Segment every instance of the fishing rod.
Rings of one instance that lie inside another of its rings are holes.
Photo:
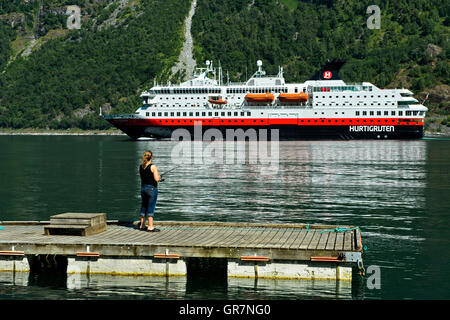
[[[169,170],[164,172],[165,173],[160,174],[161,178],[160,182],[161,180],[161,182],[164,181],[163,176],[164,176],[178,168],[180,166],[175,166],[175,167]]]

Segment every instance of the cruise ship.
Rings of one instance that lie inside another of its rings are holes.
[[[141,94],[142,104],[134,114],[104,115],[103,118],[135,140],[143,137],[160,138],[173,138],[173,133],[178,129],[189,133],[194,140],[196,134],[203,139],[208,129],[216,129],[226,138],[227,131],[243,133],[250,137],[252,133],[256,133],[257,139],[270,138],[273,130],[277,131],[276,138],[282,140],[325,139],[416,139],[424,136],[424,118],[428,109],[413,97],[413,93],[407,89],[381,89],[368,82],[356,83],[346,83],[339,77],[338,72],[343,65],[343,61],[331,61],[304,83],[286,83],[283,74],[283,68],[279,66],[277,75],[269,76],[263,69],[261,59],[257,63],[257,70],[246,82],[238,83],[223,82],[222,67],[214,68],[212,61],[206,61],[206,68],[197,68],[191,79],[176,85],[169,83],[162,85],[154,83],[153,87]]]

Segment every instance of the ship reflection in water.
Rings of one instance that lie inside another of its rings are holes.
[[[274,151],[269,141],[265,147],[270,159],[260,157],[258,152],[253,152],[248,142],[242,145],[220,144],[214,161],[196,156],[218,142],[192,142],[190,153],[173,155],[172,150],[178,147],[179,142],[167,141],[163,142],[141,141],[136,143],[136,157],[149,148],[157,155],[156,159],[161,171],[165,171],[160,164],[164,164],[166,169],[179,165],[159,188],[161,193],[158,204],[164,219],[169,220],[173,217],[190,220],[195,212],[195,220],[204,220],[270,222],[331,223],[354,225],[354,215],[361,216],[371,209],[396,208],[423,207],[426,172],[424,167],[427,155],[426,142],[422,140],[412,141],[357,141],[344,142],[326,141],[307,141],[277,142],[276,158],[272,156]]]

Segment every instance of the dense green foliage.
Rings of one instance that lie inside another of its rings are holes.
[[[26,13],[30,13],[33,9],[37,2],[36,0],[31,0],[27,2],[23,0],[0,0],[0,14],[10,13],[17,12]]]
[[[219,61],[225,72],[229,71],[231,81],[245,81],[256,69],[256,61],[261,59],[268,74],[277,74],[279,64],[284,67],[287,82],[306,80],[328,60],[339,58],[348,61],[341,71],[341,77],[348,82],[367,81],[382,87],[407,87],[418,93],[440,84],[450,85],[449,56],[450,4],[448,0],[235,0],[198,0],[192,26],[195,58],[200,65],[206,60],[214,60],[216,67]],[[133,112],[140,103],[139,95],[141,91],[151,85],[154,79],[167,80],[170,68],[174,65],[182,46],[184,21],[190,7],[190,0],[142,0],[128,1],[134,5],[121,10],[111,26],[104,24],[118,7],[118,1],[68,0],[44,0],[38,35],[44,38],[29,57],[18,57],[6,67],[7,62],[12,53],[11,43],[19,32],[0,22],[0,70],[6,71],[0,75],[0,127],[20,128],[24,127],[59,128],[78,127],[86,129],[109,127],[108,123],[97,116],[100,107],[112,109],[113,113]],[[40,1],[0,0],[0,14],[24,13],[27,26],[34,25]],[[72,4],[81,6],[83,17],[82,30],[65,30],[66,16],[56,10]],[[381,8],[381,29],[369,29],[367,7],[375,4]],[[57,29],[64,36],[51,40],[45,38],[49,30]],[[441,111],[450,110],[449,101],[440,101],[436,104]]]
[[[193,25],[193,35],[196,46],[195,54],[197,61],[203,61],[207,59],[220,60],[222,68],[229,69],[231,80],[242,80],[256,70],[256,60],[261,59],[265,64],[265,69],[271,74],[276,74],[278,65],[285,66],[286,81],[305,81],[322,65],[328,60],[339,58],[348,60],[340,75],[347,81],[369,81],[383,87],[391,83],[400,67],[414,67],[416,81],[413,86],[417,91],[436,83],[448,83],[449,32],[448,17],[450,10],[450,2],[443,0],[418,0],[414,1],[398,0],[366,0],[342,1],[320,0],[303,1],[285,0],[280,1],[266,0],[253,1],[241,0],[199,0],[198,7]],[[374,4],[381,8],[381,30],[369,29],[366,22],[370,15],[366,13],[367,7]],[[443,51],[437,58],[437,68],[431,70],[428,64],[432,59],[426,50],[429,43],[442,47]]]
[[[0,21],[0,70],[3,70],[7,63],[9,58],[12,53],[12,51],[10,43],[14,38],[15,37],[15,33],[9,26],[5,24]]]
[[[165,0],[141,1],[141,15],[128,21],[128,26],[104,28],[100,31],[90,23],[84,24],[80,30],[71,30],[67,36],[49,41],[27,58],[18,57],[0,77],[0,126],[13,128],[30,127],[68,128],[74,126],[88,129],[108,126],[107,122],[97,116],[101,106],[110,105],[118,112],[136,108],[141,90],[145,88],[155,76],[174,64],[182,45],[182,30],[184,19],[189,8],[189,1]],[[87,109],[89,115],[77,118],[73,116],[73,111]]]

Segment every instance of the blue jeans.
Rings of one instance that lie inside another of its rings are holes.
[[[158,189],[152,185],[142,185],[141,188],[141,196],[142,202],[140,215],[143,216],[149,215],[147,216],[153,217],[154,215],[158,193]]]

